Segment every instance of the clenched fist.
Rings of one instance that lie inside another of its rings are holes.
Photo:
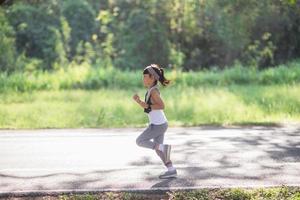
[[[134,100],[138,103],[141,101],[139,96],[138,96],[136,93],[133,97]]]

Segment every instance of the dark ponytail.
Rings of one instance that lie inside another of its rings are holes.
[[[160,74],[160,79],[159,80],[160,82],[163,86],[167,86],[170,82],[170,80],[167,80],[164,75],[164,71],[163,68],[160,68],[161,73]]]
[[[156,64],[151,64],[151,67],[156,71],[159,76],[159,81],[163,86],[167,86],[170,82],[170,80],[167,80],[165,76],[164,75],[164,69],[158,65]]]

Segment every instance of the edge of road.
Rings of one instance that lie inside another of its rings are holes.
[[[112,189],[114,188],[100,189],[78,189],[58,190],[32,190],[24,191],[6,192],[0,191],[0,198],[15,197],[28,197],[49,196],[70,195],[70,194],[74,195],[74,194],[78,195],[83,194],[94,194],[106,192],[125,192],[132,193],[155,194],[163,194],[167,192],[174,191],[188,191],[200,189],[207,189],[211,190],[216,189],[230,189],[235,188],[250,189],[263,188],[286,187],[296,187],[294,188],[300,187],[300,185],[295,184],[283,185],[277,184],[263,185],[259,185],[255,184],[256,185],[229,185],[217,186],[219,185],[206,186],[200,187],[202,186],[176,187],[169,187],[147,188],[120,188]]]
[[[169,128],[174,129],[197,128],[210,129],[231,128],[251,128],[255,127],[268,128],[274,128],[295,127],[300,127],[300,121],[291,122],[259,122],[253,122],[238,124],[201,124],[194,126],[181,126],[177,125],[171,126],[169,124]],[[117,130],[128,129],[136,130],[145,129],[145,127],[149,124],[145,123],[144,125],[133,126],[127,127],[87,127],[65,128],[49,127],[45,128],[19,128],[21,129],[15,128],[0,128],[0,132],[3,131],[41,131],[46,130],[50,131],[73,130],[89,130],[93,131],[98,130],[104,130],[109,131],[113,130],[113,131]]]

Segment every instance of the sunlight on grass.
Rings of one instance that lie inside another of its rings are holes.
[[[78,90],[52,91],[45,91],[26,93],[12,93],[0,95],[0,128],[67,128],[90,127],[144,127],[148,120],[142,109],[132,100],[132,95],[136,92],[132,89],[127,90],[115,89],[101,89],[92,91]],[[233,124],[267,124],[296,121],[300,121],[300,92],[300,85],[286,86],[288,85],[262,86],[254,85],[244,86],[233,85],[225,87],[215,87],[211,86],[205,87],[178,87],[172,86],[168,88],[161,88],[162,98],[164,99],[166,106],[165,112],[171,126],[192,126],[206,124],[216,124],[220,125]],[[141,88],[137,92],[142,99],[146,90]]]

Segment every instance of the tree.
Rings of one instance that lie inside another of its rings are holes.
[[[60,52],[55,51],[57,43],[60,39],[56,27],[57,22],[53,17],[42,10],[37,9],[31,5],[16,4],[12,6],[12,7],[9,13],[9,19],[16,33],[16,47],[19,54],[25,53],[25,56],[31,58],[37,58],[42,60],[44,64],[42,69],[51,69],[53,64],[59,56]]]
[[[6,17],[5,18],[4,10],[0,8],[0,71],[5,71],[10,72],[14,70],[15,70],[15,61],[16,57],[15,46],[15,34],[13,29],[10,25]]]
[[[69,58],[72,58],[76,53],[76,49],[78,44],[82,41],[83,43],[91,41],[91,39],[92,35],[95,30],[95,15],[94,11],[88,3],[84,1],[80,0],[69,0],[63,3],[63,14],[67,21],[71,29],[70,49],[70,53]]]
[[[143,66],[143,67],[152,63],[157,63],[165,67],[168,63],[169,52],[167,32],[166,27],[162,26],[160,22],[153,17],[147,10],[137,8],[137,9],[132,10],[128,18],[125,22],[123,29],[118,36],[119,40],[118,42],[120,53],[115,63],[119,66],[125,68],[137,68]]]

